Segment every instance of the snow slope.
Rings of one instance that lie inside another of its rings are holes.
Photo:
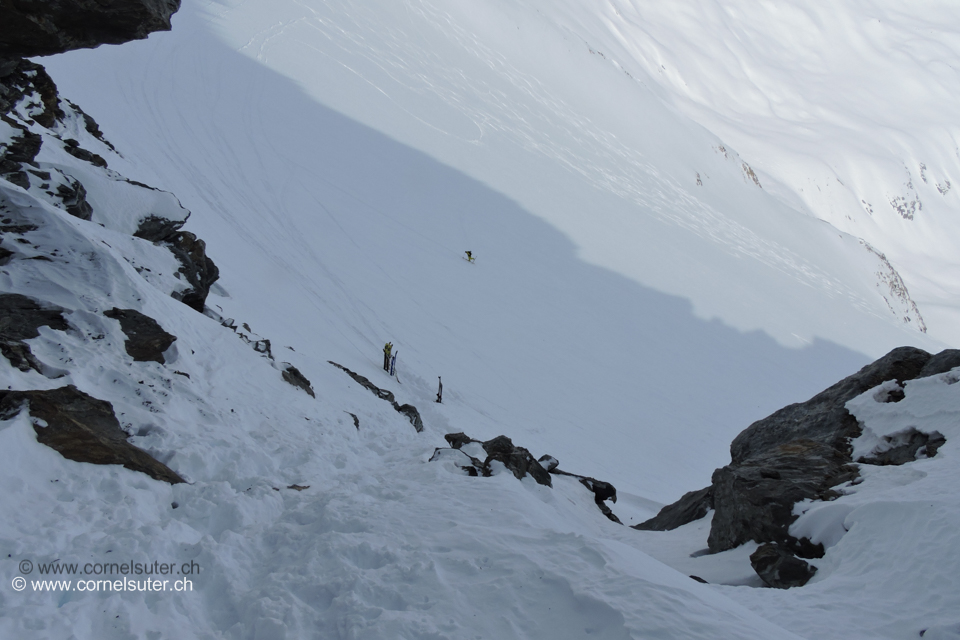
[[[516,2],[197,1],[177,13],[173,32],[119,47],[72,53],[43,61],[66,96],[85,107],[124,156],[109,154],[111,169],[171,192],[193,213],[187,227],[205,239],[222,278],[207,304],[219,314],[247,323],[314,383],[317,400],[282,382],[275,367],[221,325],[183,306],[123,265],[131,247],[97,245],[109,231],[73,220],[9,185],[0,188],[56,226],[62,244],[95,249],[129,279],[121,292],[93,278],[84,290],[56,289],[61,304],[100,310],[119,294],[177,335],[178,377],[156,363],[133,363],[82,338],[41,335],[33,349],[70,372],[58,381],[4,369],[5,384],[21,389],[75,384],[128,413],[135,439],[192,482],[170,488],[129,471],[68,462],[35,442],[26,418],[8,421],[0,432],[8,520],[0,534],[0,550],[15,558],[107,561],[108,554],[198,562],[203,569],[193,594],[2,594],[0,625],[10,637],[153,637],[246,638],[635,637],[708,638],[851,637],[903,595],[894,584],[856,602],[862,615],[844,618],[849,573],[824,571],[816,594],[699,585],[668,566],[705,546],[702,522],[674,535],[639,533],[605,520],[583,486],[560,478],[552,490],[508,475],[469,479],[445,464],[425,462],[451,430],[484,439],[504,433],[536,454],[555,454],[563,469],[611,481],[618,487],[624,521],[643,519],[684,492],[705,486],[713,469],[727,462],[728,443],[743,427],[789,402],[803,400],[892,347],[907,343],[938,351],[949,331],[919,332],[924,307],[901,295],[894,267],[845,230],[803,214],[745,169],[754,162],[674,107],[648,71],[628,68],[583,34],[604,17],[592,4]],[[427,429],[418,435],[405,419],[326,361],[341,362],[420,408]],[[870,637],[910,637],[924,620],[945,626],[952,596],[943,596]],[[743,549],[711,559],[718,582],[743,583]],[[399,381],[379,372],[380,348],[389,339],[399,351]],[[29,291],[39,281],[10,276],[5,287]],[[436,376],[444,377],[444,404],[433,404]],[[870,580],[885,569],[868,565],[856,579]],[[930,543],[946,549],[951,537],[937,534]],[[917,585],[917,601],[934,593]],[[826,602],[837,610],[818,618]]]
[[[663,502],[707,483],[710,471],[726,461],[726,445],[745,425],[791,401],[802,400],[897,344],[938,345],[916,332],[909,310],[893,313],[875,285],[880,262],[854,239],[786,208],[743,176],[739,160],[716,150],[722,142],[664,106],[655,95],[536,17],[495,4],[469,8],[459,3],[245,3],[186,3],[170,36],[59,57],[49,67],[65,91],[100,117],[108,138],[146,158],[120,171],[174,192],[194,212],[190,228],[207,239],[231,299],[220,303],[226,316],[247,318],[259,332],[302,348],[318,360],[377,362],[382,344],[391,339],[423,397],[432,398],[436,375],[473,407],[476,437],[529,433],[529,446],[605,467],[612,482]],[[664,465],[658,453],[681,440],[690,450]],[[79,72],[91,66],[108,70],[92,79]],[[467,248],[479,257],[475,266],[459,259]]]
[[[938,0],[908,3],[852,0],[819,5],[791,1],[759,4],[737,0],[695,0],[681,4],[611,0],[591,12],[569,10],[557,21],[631,72],[640,72],[669,102],[733,146],[756,171],[764,187],[792,205],[872,244],[896,266],[934,335],[956,342],[957,252],[957,192],[960,164],[957,95],[960,90],[960,14],[955,3]]]

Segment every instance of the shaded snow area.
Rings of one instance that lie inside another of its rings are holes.
[[[0,177],[0,306],[12,317],[42,318],[35,331],[0,325],[0,567],[0,637],[98,639],[553,639],[960,638],[958,567],[960,369],[902,383],[887,381],[846,404],[863,431],[850,445],[860,474],[829,502],[798,502],[790,534],[825,546],[809,584],[786,590],[767,588],[750,564],[755,542],[713,555],[706,552],[712,514],[669,532],[632,530],[729,462],[729,442],[751,423],[791,403],[803,401],[898,345],[941,351],[956,332],[954,211],[960,177],[952,141],[953,104],[934,119],[922,95],[950,93],[952,76],[931,63],[940,84],[918,75],[917,114],[904,121],[912,97],[901,85],[888,101],[844,95],[844,81],[813,92],[817,28],[887,38],[848,62],[880,65],[900,84],[933,53],[952,62],[951,12],[932,3],[924,20],[894,12],[882,1],[839,3],[839,25],[798,15],[800,9],[683,3],[483,0],[185,0],[169,34],[40,59],[59,88],[63,113],[51,122],[40,99],[28,93],[0,123],[0,153],[41,141],[30,169]],[[67,387],[109,404],[125,437],[181,482],[172,484],[125,466],[74,461],[41,441],[73,420],[42,413],[36,392]],[[483,443],[503,434],[513,440],[515,459],[556,457],[548,485],[485,456]],[[144,573],[101,571],[124,562],[150,565],[165,591],[89,591],[90,580],[144,579]],[[768,43],[802,22],[810,46],[774,51],[759,76],[750,65]],[[832,166],[846,196],[807,197],[814,184]],[[805,96],[788,115],[763,113],[773,94]],[[382,371],[382,349],[389,340],[397,357],[395,375]],[[901,160],[912,188],[890,186]],[[49,563],[78,564],[78,573],[50,574]],[[863,197],[875,210],[853,214],[848,200]],[[882,211],[884,193],[911,213]],[[459,432],[469,437],[459,453],[444,436]],[[34,586],[48,579],[71,580],[71,588]]]
[[[716,134],[741,154],[744,180],[753,181],[794,207],[864,240],[864,250],[882,252],[899,276],[878,268],[875,282],[895,307],[901,305],[916,322],[919,314],[934,335],[955,342],[959,337],[957,326],[957,210],[960,169],[958,93],[960,82],[955,70],[960,62],[960,10],[954,1],[939,0],[905,3],[888,0],[843,0],[822,5],[790,0],[759,4],[737,0],[661,3],[613,0],[588,13],[572,2],[558,12],[557,21],[616,67],[657,90],[666,101]]]

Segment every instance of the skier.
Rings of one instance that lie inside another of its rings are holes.
[[[434,401],[437,403],[442,403],[442,380],[440,376],[438,376],[438,380],[439,386],[436,400]]]
[[[383,351],[384,353],[383,370],[389,373],[390,365],[390,359],[393,346],[391,342],[387,342],[385,345]]]
[[[473,256],[471,251],[465,251],[466,257],[467,255],[466,260],[472,264],[475,260]]]

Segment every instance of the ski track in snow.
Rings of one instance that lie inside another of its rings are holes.
[[[578,174],[595,187],[635,203],[645,211],[713,241],[721,243],[735,256],[752,257],[812,287],[847,297],[864,310],[873,312],[872,307],[850,288],[784,246],[764,239],[705,203],[691,197],[688,192],[657,170],[642,154],[619,143],[613,133],[601,129],[569,107],[534,78],[522,72],[456,24],[452,18],[427,2],[405,3],[406,9],[508,82],[515,91],[510,98],[478,77],[468,76],[463,69],[452,69],[401,31],[387,29],[376,13],[363,7],[324,5],[324,14],[304,2],[297,2],[310,16],[274,26],[254,36],[244,48],[255,48],[257,60],[268,61],[272,40],[282,40],[299,26],[319,34],[342,54],[333,59],[389,98],[391,93],[363,75],[344,61],[359,58],[372,64],[405,91],[435,96],[475,125],[481,136],[465,139],[410,114],[425,125],[469,143],[479,142],[488,133],[498,133]],[[313,44],[307,46],[325,57],[331,55]],[[515,99],[518,94],[534,106],[526,107]],[[556,139],[570,139],[571,145],[557,144]]]

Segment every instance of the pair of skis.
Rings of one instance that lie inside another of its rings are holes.
[[[391,376],[396,378],[398,383],[400,383],[399,379],[396,373],[396,366],[398,351],[391,356],[390,364],[388,374]]]

